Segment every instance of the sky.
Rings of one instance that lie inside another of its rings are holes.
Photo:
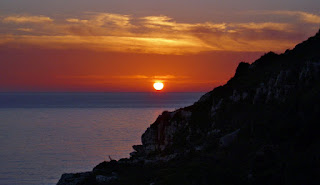
[[[137,92],[154,91],[152,84],[158,80],[165,84],[164,92],[205,92],[225,83],[232,77],[239,62],[243,61],[251,63],[265,53],[272,51],[279,53],[292,48],[300,42],[315,34],[320,29],[320,1],[316,0],[216,0],[104,0],[0,0],[0,92],[24,91],[57,92],[75,91],[88,92]]]

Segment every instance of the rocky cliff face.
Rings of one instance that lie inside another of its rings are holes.
[[[268,53],[263,56],[253,64],[244,63],[240,63],[233,78],[225,85],[217,88],[203,96],[201,99],[192,106],[180,109],[173,112],[164,112],[158,118],[146,131],[142,136],[142,145],[132,147],[137,151],[132,153],[132,157],[143,157],[141,158],[156,156],[163,156],[162,159],[166,160],[167,155],[174,154],[181,152],[204,149],[207,145],[212,145],[213,137],[221,147],[226,147],[230,145],[243,126],[251,119],[253,115],[252,108],[280,106],[286,103],[293,97],[304,91],[316,86],[320,82],[319,78],[320,62],[320,40],[319,32],[316,36],[311,38],[298,46],[291,51],[287,50],[284,54],[278,55],[272,52]],[[240,115],[235,112],[241,112]],[[239,108],[243,110],[236,110]]]
[[[218,87],[204,95],[199,101],[188,107],[182,108],[172,112],[164,111],[142,136],[142,145],[133,146],[134,151],[129,159],[123,159],[117,162],[104,162],[97,166],[91,174],[91,184],[125,184],[126,180],[133,184],[274,184],[316,184],[320,181],[316,176],[320,171],[320,138],[317,131],[320,109],[320,33],[318,32],[315,36],[280,55],[271,52],[266,54],[252,64],[240,63],[233,78],[228,81],[226,85]],[[110,180],[111,176],[112,181],[102,181],[103,177]],[[136,174],[138,169],[142,174]]]

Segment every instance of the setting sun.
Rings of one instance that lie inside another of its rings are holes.
[[[161,82],[155,82],[153,85],[154,89],[158,91],[162,90],[164,86],[165,85]]]

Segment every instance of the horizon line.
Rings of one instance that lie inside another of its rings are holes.
[[[0,91],[0,93],[206,93],[211,91]]]

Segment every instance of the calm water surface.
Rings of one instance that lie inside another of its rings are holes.
[[[88,171],[101,162],[108,159],[109,154],[114,160],[129,156],[133,145],[141,143],[140,138],[142,134],[149,125],[154,122],[158,115],[165,110],[173,110],[180,107],[190,105],[204,93],[168,93],[164,94],[142,93],[28,93],[0,93],[0,165],[0,185],[25,185],[56,184],[62,173]]]

